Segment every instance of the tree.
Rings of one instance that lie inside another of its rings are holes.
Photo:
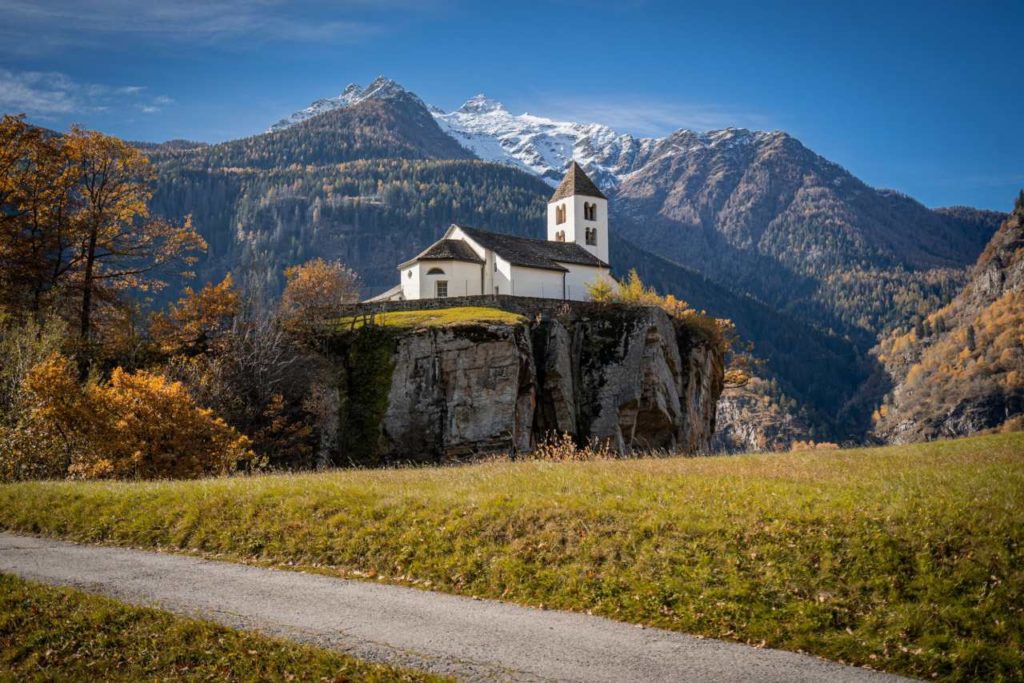
[[[187,287],[176,305],[170,305],[167,313],[154,314],[151,321],[150,333],[163,352],[172,355],[184,353],[190,355],[205,353],[219,344],[240,312],[241,306],[239,294],[233,283],[232,275],[228,274],[219,284],[207,284],[198,293]]]
[[[206,248],[204,243],[187,218],[182,226],[150,216],[148,205],[155,173],[148,160],[142,153],[119,139],[98,133],[74,128],[67,136],[65,145],[79,178],[77,186],[78,205],[74,219],[78,244],[75,260],[78,284],[81,293],[78,330],[84,353],[80,358],[80,369],[84,369],[92,334],[97,303],[115,303],[121,290],[153,291],[163,287],[160,270],[174,266],[188,267],[195,262],[195,252]]]
[[[359,280],[357,274],[337,261],[328,261],[318,258],[285,270],[286,284],[280,303],[280,316],[283,323],[289,330],[295,331],[340,315],[345,304],[357,302],[359,295]]]
[[[3,463],[3,472],[10,477],[69,475],[84,478],[187,478],[228,472],[253,457],[248,438],[238,433],[210,410],[198,407],[181,384],[145,371],[130,373],[116,367],[108,383],[90,382],[80,386],[69,360],[55,353],[32,369],[25,380],[26,404],[25,415],[8,439],[9,451]]]
[[[74,238],[72,220],[77,172],[70,162],[62,139],[25,123],[22,117],[4,116],[0,121],[0,286],[0,303],[13,312],[40,314],[46,305],[55,303],[49,295],[61,293],[72,267],[71,249]]]

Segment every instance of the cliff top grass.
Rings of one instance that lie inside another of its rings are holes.
[[[136,607],[65,588],[56,588],[0,574],[0,679],[26,681],[140,681],[144,680],[249,681],[263,680],[396,682],[448,680],[387,666],[360,662],[346,655],[252,633],[236,631],[206,622],[182,617],[154,609]]]
[[[374,323],[381,326],[403,328],[437,327],[481,323],[490,323],[513,324],[525,321],[525,316],[489,307],[453,307],[453,308],[395,311],[379,313],[374,316]],[[364,322],[360,316],[350,317],[338,319],[335,324],[338,330],[346,330],[353,327],[357,329],[363,326]]]
[[[570,463],[498,461],[463,467],[346,471],[169,482],[36,482],[0,485],[0,528],[78,540],[195,553],[229,560],[284,566],[554,608],[588,611],[618,620],[792,650],[929,679],[948,681],[1024,679],[1024,433],[896,447],[723,457],[601,461]]]

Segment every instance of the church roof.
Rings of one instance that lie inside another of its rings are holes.
[[[442,239],[435,243],[429,247],[417,257],[420,260],[455,260],[466,261],[481,264],[485,261],[467,244],[463,240],[447,239]]]
[[[576,161],[572,161],[562,181],[556,189],[549,202],[550,203],[575,195],[595,197],[607,199],[604,195],[582,169]]]
[[[481,229],[458,225],[463,232],[482,247],[493,251],[514,265],[566,272],[568,270],[559,263],[567,263],[608,268],[607,264],[576,243],[571,243],[534,239],[486,231]]]

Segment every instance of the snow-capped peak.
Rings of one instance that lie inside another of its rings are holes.
[[[538,175],[552,185],[557,185],[570,162],[576,159],[598,184],[608,189],[617,185],[620,178],[645,160],[657,142],[653,139],[639,139],[627,134],[620,134],[601,124],[586,124],[556,120],[529,114],[513,115],[499,102],[481,94],[470,99],[458,109],[448,114],[435,109],[431,113],[441,128],[481,159],[513,165]]]
[[[398,83],[383,76],[378,76],[365,89],[354,83],[348,85],[341,94],[335,97],[316,100],[309,106],[281,120],[270,127],[267,132],[274,132],[286,129],[296,124],[332,110],[346,108],[371,99],[389,99],[404,95],[411,95]]]
[[[488,98],[483,94],[478,94],[465,102],[456,112],[467,114],[484,114],[498,112],[508,113],[503,104],[495,100]]]

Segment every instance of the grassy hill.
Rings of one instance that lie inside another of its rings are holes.
[[[289,567],[604,615],[615,619],[793,650],[925,678],[945,680],[1024,680],[1024,496],[1024,433],[898,447],[757,456],[582,462],[495,462],[465,467],[359,471],[154,483],[35,482],[0,486],[0,528],[86,541],[196,553],[238,561]]]

